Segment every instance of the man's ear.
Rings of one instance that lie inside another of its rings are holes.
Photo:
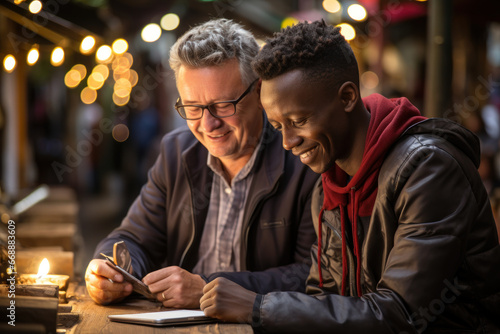
[[[344,108],[346,112],[350,112],[354,109],[358,102],[359,98],[359,92],[358,88],[353,82],[349,81],[343,83],[339,89],[338,91],[339,97],[344,106]]]
[[[259,103],[260,109],[264,109],[263,106],[261,102],[261,93],[262,79],[258,79],[260,80],[256,83],[256,87],[255,89],[257,93],[258,97],[258,101]]]

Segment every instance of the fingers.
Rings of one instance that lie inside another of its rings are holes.
[[[112,266],[107,265],[105,260],[95,259],[89,263],[89,264],[87,268],[86,275],[87,278],[87,273],[92,273],[99,276],[111,279],[115,282],[122,282],[123,280],[123,276],[118,272],[111,267]]]
[[[171,267],[166,267],[152,272],[148,274],[143,278],[143,282],[149,286],[153,285],[158,282],[159,282],[172,275],[178,273],[183,270],[183,269],[177,266],[169,266]]]
[[[193,274],[177,266],[173,266],[160,269],[147,275],[143,278],[143,282],[148,285],[151,292],[156,294],[157,298],[165,307],[174,308],[199,308],[199,300],[202,295],[202,291],[205,284],[205,281],[198,275]]]
[[[105,264],[103,260],[92,260],[87,268],[85,276],[86,284],[89,295],[94,301],[100,304],[108,304],[112,302],[120,300],[131,294],[133,288],[131,284],[127,282],[118,282],[123,280],[123,277],[110,267]],[[108,280],[112,277],[113,281]]]

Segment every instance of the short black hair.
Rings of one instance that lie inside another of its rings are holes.
[[[261,79],[266,80],[272,79],[291,70],[300,69],[305,71],[307,79],[322,81],[326,80],[336,84],[351,81],[359,86],[359,75],[357,62],[351,47],[340,32],[340,28],[326,24],[324,20],[309,23],[302,22],[275,33],[272,38],[268,39],[252,63],[253,69]]]

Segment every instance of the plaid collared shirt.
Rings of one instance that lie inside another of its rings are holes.
[[[199,249],[199,258],[198,262],[194,268],[192,273],[207,275],[217,272],[224,271],[239,271],[241,267],[240,261],[241,237],[241,233],[245,206],[253,176],[252,170],[259,150],[261,140],[260,140],[250,159],[247,163],[233,179],[230,186],[225,179],[220,160],[209,154],[207,161],[207,165],[211,168],[214,174],[208,212]]]

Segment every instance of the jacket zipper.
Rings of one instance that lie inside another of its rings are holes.
[[[239,269],[244,270],[249,270],[245,267],[247,267],[246,262],[246,258],[248,255],[248,248],[247,250],[249,232],[253,215],[256,211],[256,208],[266,199],[273,195],[276,191],[280,180],[283,174],[284,173],[282,173],[274,185],[270,192],[265,195],[264,195],[256,201],[255,201],[251,211],[249,211],[253,214],[249,217],[248,224],[246,224],[244,239],[241,241],[245,243],[242,245],[242,249],[246,250],[245,251],[245,257],[244,261],[240,261],[241,268]]]

